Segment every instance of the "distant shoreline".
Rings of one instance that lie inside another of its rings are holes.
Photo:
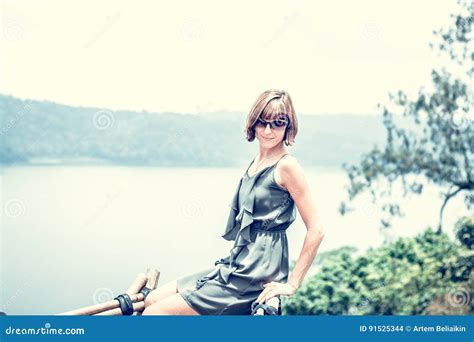
[[[19,167],[129,167],[152,168],[166,168],[170,169],[177,168],[201,168],[230,169],[242,168],[244,165],[198,165],[172,165],[135,163],[115,163],[110,161],[98,159],[78,160],[69,160],[49,159],[47,160],[41,160],[25,162],[5,163],[0,163],[0,168],[5,169]],[[342,166],[330,165],[303,165],[303,167],[309,169],[315,169],[335,171],[344,171]]]

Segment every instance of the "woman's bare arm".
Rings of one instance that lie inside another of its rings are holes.
[[[300,285],[308,270],[312,264],[324,236],[324,232],[319,218],[315,203],[311,195],[305,175],[298,161],[294,157],[282,159],[279,166],[278,178],[282,186],[288,190],[296,205],[306,227],[307,231],[303,246],[295,266],[288,280],[288,284],[292,285],[296,290]]]

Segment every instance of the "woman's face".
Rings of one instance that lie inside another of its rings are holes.
[[[257,121],[255,126],[256,136],[262,148],[270,148],[274,147],[279,144],[281,144],[284,138],[286,129],[289,121],[285,118],[280,118],[276,120],[259,119]]]

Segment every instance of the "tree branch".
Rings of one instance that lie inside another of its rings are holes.
[[[457,190],[447,195],[446,196],[442,206],[441,207],[439,216],[439,220],[437,234],[441,234],[442,230],[442,221],[443,217],[444,209],[447,204],[448,201],[458,193],[464,189],[460,187]]]

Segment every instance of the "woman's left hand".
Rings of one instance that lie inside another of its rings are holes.
[[[256,301],[259,303],[264,303],[268,300],[274,297],[279,295],[283,295],[292,296],[296,292],[296,288],[288,283],[271,282],[269,283],[263,284],[264,290],[261,292]]]

